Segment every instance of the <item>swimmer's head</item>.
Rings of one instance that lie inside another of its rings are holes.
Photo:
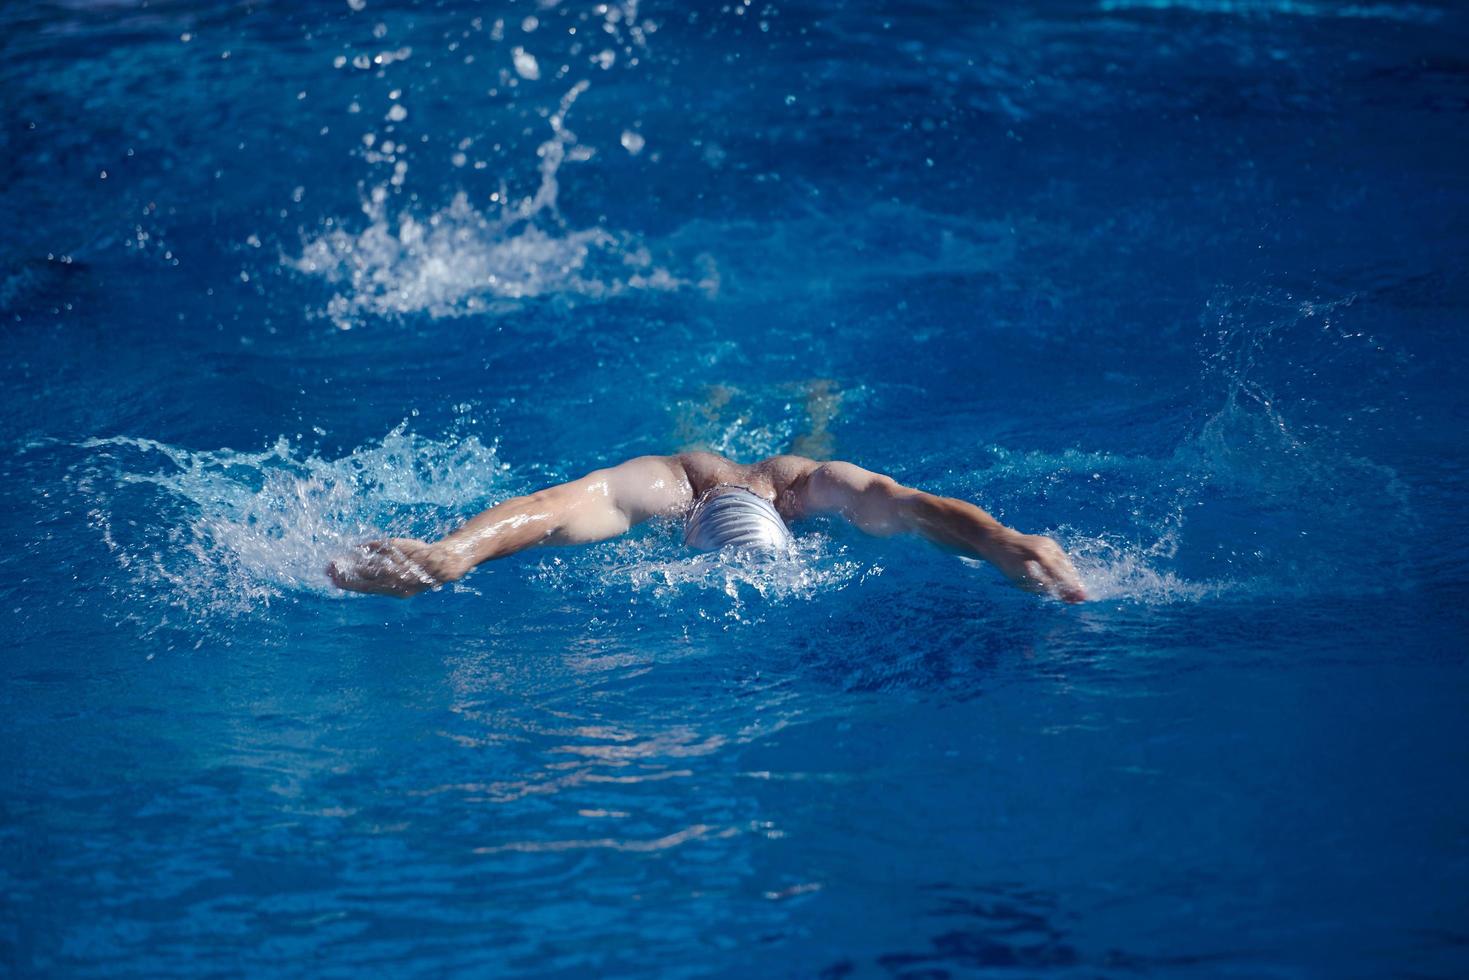
[[[703,495],[687,518],[684,541],[687,546],[702,550],[717,550],[727,547],[766,552],[783,552],[794,545],[791,533],[780,515],[768,501],[746,488],[726,485],[713,488]]]

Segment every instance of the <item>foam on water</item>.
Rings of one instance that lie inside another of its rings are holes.
[[[538,565],[532,578],[555,590],[627,601],[630,609],[638,604],[638,596],[647,596],[661,616],[669,614],[675,604],[690,601],[696,603],[695,615],[702,619],[748,623],[760,622],[759,604],[809,600],[881,573],[883,568],[854,560],[822,533],[797,533],[794,549],[782,554],[755,554],[731,548],[718,552],[691,553],[679,543],[682,528],[670,526],[612,543],[588,553],[547,555]]]
[[[355,232],[329,220],[327,230],[305,242],[300,256],[281,259],[288,268],[323,279],[338,290],[322,312],[343,330],[372,318],[424,313],[436,318],[491,313],[510,308],[520,300],[550,295],[604,298],[632,291],[673,291],[690,284],[655,264],[647,251],[630,235],[611,233],[601,228],[567,229],[557,207],[560,168],[566,161],[589,159],[592,150],[580,146],[565,120],[572,105],[589,84],[581,80],[569,90],[549,118],[551,137],[538,146],[539,183],[535,192],[514,202],[504,182],[491,196],[489,211],[477,209],[463,190],[454,195],[449,205],[421,218],[406,210],[390,216],[390,199],[403,182],[401,161],[390,182],[374,186],[361,205],[369,223]]]
[[[89,504],[88,516],[123,574],[112,587],[133,608],[150,608],[165,615],[143,622],[149,630],[168,624],[169,608],[197,623],[263,612],[274,601],[299,592],[335,593],[323,572],[328,562],[363,540],[390,535],[434,536],[451,526],[465,507],[485,499],[501,485],[505,469],[494,449],[472,435],[440,441],[423,438],[400,426],[377,443],[332,460],[304,452],[283,437],[263,452],[195,451],[147,440],[119,437],[82,442],[87,457],[73,472],[72,486]]]

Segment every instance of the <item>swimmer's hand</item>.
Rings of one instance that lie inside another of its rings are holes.
[[[464,570],[462,564],[437,545],[406,537],[360,544],[351,556],[331,562],[325,571],[333,584],[344,590],[406,598],[462,577]]]
[[[1005,528],[987,548],[984,557],[1022,588],[1035,592],[1048,593],[1070,603],[1078,603],[1086,600],[1087,596],[1073,563],[1056,541],[1041,535],[1028,535]]]

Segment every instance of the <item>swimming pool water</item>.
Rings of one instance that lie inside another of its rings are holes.
[[[1469,665],[1466,660],[1469,188],[1469,14],[1457,3],[1131,0],[1021,4],[204,2],[57,0],[0,6],[0,287],[5,654],[0,661],[0,973],[19,976],[1462,976],[1469,968]],[[1073,608],[1012,591],[991,568],[826,522],[799,527],[797,553],[771,563],[689,554],[666,522],[591,548],[524,553],[408,603],[334,593],[322,569],[355,542],[384,533],[435,535],[491,503],[632,455],[702,445],[750,461],[815,431],[814,445],[927,489],[977,500],[1009,524],[1059,538],[1096,600]]]

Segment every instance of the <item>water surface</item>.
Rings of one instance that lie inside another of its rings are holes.
[[[1465,661],[1469,488],[1465,483],[1469,18],[1453,3],[1215,2],[544,4],[83,2],[13,2],[0,11],[0,152],[4,535],[0,582],[9,635],[0,690],[0,965],[15,975],[991,976],[1457,976],[1469,969],[1469,665]],[[825,522],[801,527],[797,555],[770,565],[686,554],[666,522],[588,549],[525,553],[408,604],[333,592],[324,565],[367,536],[441,533],[491,503],[635,454],[700,445],[752,461],[824,425],[829,451],[1060,539],[1097,601],[1074,608],[1011,591],[990,568]]]

